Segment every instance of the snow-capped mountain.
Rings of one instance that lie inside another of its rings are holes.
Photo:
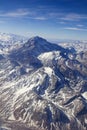
[[[87,51],[78,52],[74,49],[64,48],[58,45],[50,43],[46,40],[42,38],[37,36],[29,39],[26,43],[18,47],[19,48],[15,47],[6,54],[0,55],[0,117],[1,127],[5,130],[9,129],[14,130],[87,130],[87,87],[86,89],[87,81]]]
[[[0,33],[0,44],[4,45],[8,44],[7,45],[17,44],[19,43],[23,43],[28,39],[26,37],[13,34],[8,33],[10,34],[4,33]]]
[[[58,46],[59,45],[65,48],[71,48],[69,49],[74,48],[78,53],[82,51],[87,51],[87,41],[85,40],[71,40],[73,41],[69,41],[63,42],[65,41],[58,42]],[[56,41],[56,43],[57,43],[57,42]]]
[[[27,43],[28,38],[26,37],[13,34],[7,33],[9,34],[5,33],[0,33],[0,54],[4,52],[8,52],[11,48],[11,50],[16,47],[20,46],[20,45],[25,43],[26,41]]]

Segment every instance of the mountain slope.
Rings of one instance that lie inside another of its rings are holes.
[[[83,53],[76,53],[76,51],[69,50],[62,47],[58,45],[50,43],[44,39],[39,37],[35,37],[30,39],[23,45],[8,52],[8,54],[4,54],[4,57],[1,56],[0,65],[0,115],[1,125],[7,129],[9,128],[12,130],[22,130],[20,129],[27,130],[87,130],[87,91],[86,87],[87,83],[87,53],[83,51]]]

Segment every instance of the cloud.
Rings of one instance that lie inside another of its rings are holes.
[[[41,14],[37,12],[39,11],[33,11],[26,9],[17,9],[17,10],[6,12],[0,12],[0,17],[9,18],[22,18],[20,17],[25,18],[37,20],[43,20],[41,21],[47,20],[46,16],[45,15],[41,16],[40,17]]]
[[[80,28],[72,27],[67,27],[63,29],[69,30],[80,31],[87,31],[87,29]]]
[[[49,12],[49,17],[58,19],[64,21],[77,21],[87,19],[87,15],[75,13],[71,13],[57,12],[51,12],[50,14]]]
[[[66,22],[62,21],[58,23],[62,24],[66,24]]]
[[[60,19],[62,20],[69,21],[77,21],[85,19],[87,19],[87,15],[83,15],[72,13],[68,13],[70,14],[66,14],[66,15],[61,17]]]
[[[5,11],[0,11],[0,17],[11,18],[25,17],[30,19],[43,20],[51,19],[54,20],[52,19],[57,20],[61,20],[58,22],[61,22],[61,24],[64,24],[64,22],[71,21],[78,21],[82,20],[87,19],[87,15],[84,15],[80,14],[82,15],[75,13],[66,13],[65,11],[65,13],[61,11],[57,10],[52,11],[52,12],[48,10],[46,11],[47,10],[43,8],[35,9],[32,10],[30,7],[30,9],[26,8],[20,8],[22,9],[17,9],[13,11],[3,12]]]
[[[3,17],[21,17],[26,16],[30,14],[31,14],[28,9],[16,9],[18,10],[7,12],[0,12],[0,16]]]
[[[42,16],[40,17],[35,17],[32,19],[39,20],[43,20],[41,21],[47,20],[47,18]]]
[[[85,25],[80,24],[76,25],[79,27],[83,27]]]

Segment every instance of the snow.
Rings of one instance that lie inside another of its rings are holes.
[[[12,47],[18,48],[18,45],[21,45],[25,43],[26,41],[27,43],[28,38],[26,38],[26,37],[13,34],[1,33],[0,34],[0,41],[1,49],[3,49],[3,51],[9,51],[9,50],[14,48]]]
[[[69,58],[72,60],[74,57],[72,54],[69,54]]]
[[[11,38],[11,36],[3,34],[0,35],[0,40],[5,41],[9,41]]]
[[[55,58],[56,60],[60,58],[60,51],[52,51],[54,52],[50,52],[42,53],[42,54],[38,56],[38,60],[39,59],[43,61],[45,60],[46,61],[51,60]]]
[[[85,122],[87,125],[87,118],[85,118]]]
[[[15,120],[14,115],[12,113],[11,116],[10,115],[9,120],[13,120],[11,121]]]
[[[87,41],[79,41],[75,40],[77,41],[73,40],[75,41],[67,41],[66,43],[62,41],[59,43],[57,44],[65,48],[67,48],[71,50],[71,48],[74,48],[77,52],[86,51],[87,51]],[[71,56],[71,58],[72,58],[72,57]]]
[[[87,100],[87,92],[85,92],[81,95]]]
[[[15,70],[15,69],[13,69],[8,73],[11,74],[16,71]]]
[[[24,87],[20,89],[16,92],[16,95],[18,96],[28,91],[29,88]]]
[[[71,66],[68,65],[68,61],[65,61],[66,66],[69,67]]]
[[[46,73],[51,77],[53,73],[53,70],[49,67],[45,67],[44,70],[45,74]]]

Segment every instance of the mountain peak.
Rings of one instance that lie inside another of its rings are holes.
[[[29,41],[38,41],[36,42],[41,41],[39,42],[44,41],[46,42],[46,39],[43,38],[38,36],[36,36],[31,38],[30,37]]]

